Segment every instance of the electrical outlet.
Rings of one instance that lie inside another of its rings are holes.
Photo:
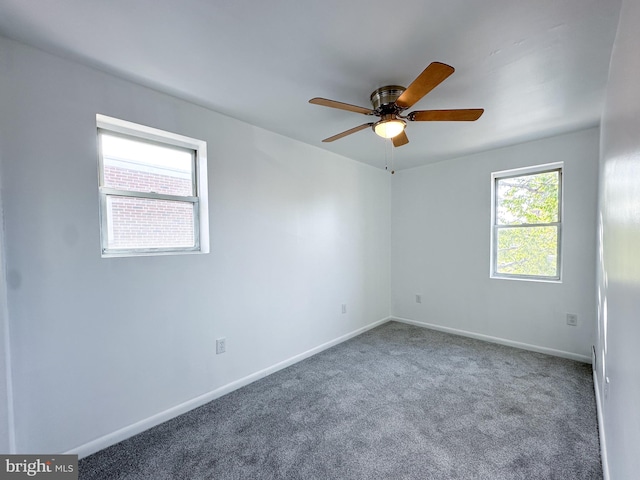
[[[346,314],[347,312],[347,304],[343,303],[341,306],[341,308],[342,314]]]
[[[569,314],[569,312],[566,316],[566,321],[567,325],[573,326],[577,326],[578,322],[578,318],[577,314]]]
[[[422,302],[422,296],[421,294],[417,294],[416,293],[415,298],[416,303],[421,304]]]
[[[226,352],[226,338],[218,338],[220,339],[216,339],[216,354],[221,354]]]

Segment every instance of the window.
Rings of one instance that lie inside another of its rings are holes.
[[[206,171],[206,142],[97,114],[99,157],[99,181],[102,257],[208,252],[208,219]]]
[[[562,192],[562,162],[535,167],[492,173],[492,246],[491,277],[555,281],[559,281],[561,276]]]

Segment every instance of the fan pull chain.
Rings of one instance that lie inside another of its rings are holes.
[[[395,170],[394,153],[395,149],[392,144],[392,139],[389,139],[389,143],[391,150],[391,169],[392,167],[391,173],[392,175],[395,174]]]
[[[388,171],[388,143],[387,141],[383,139],[384,148],[385,164],[385,170]]]
[[[395,173],[394,164],[394,148],[392,144],[392,139],[384,139],[383,141],[385,145],[385,170],[389,172],[389,156],[391,159],[391,169],[390,173],[393,174]]]

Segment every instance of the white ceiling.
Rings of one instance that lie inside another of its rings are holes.
[[[407,168],[483,150],[596,125],[599,121],[612,46],[621,0],[321,0],[0,0],[0,34],[70,58],[186,99],[247,122],[381,168],[389,151],[384,141],[367,129],[332,143],[321,143],[322,139],[369,121],[369,116],[308,104],[310,98],[318,96],[367,107],[371,91],[386,84],[408,85],[432,60],[455,66],[456,72],[417,104],[412,109],[485,108],[485,114],[476,122],[410,123],[407,128],[410,144],[394,149],[395,168]]]

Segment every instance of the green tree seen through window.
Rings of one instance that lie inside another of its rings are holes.
[[[495,224],[494,229],[495,257],[494,274],[509,276],[526,276],[559,278],[559,265],[558,250],[560,219],[560,201],[561,169],[512,177],[496,178],[495,193]]]

